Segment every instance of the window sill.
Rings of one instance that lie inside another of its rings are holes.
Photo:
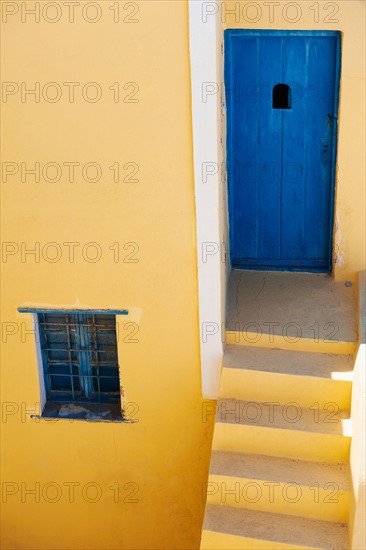
[[[131,423],[123,417],[120,403],[107,404],[89,403],[81,403],[47,402],[41,415],[36,419],[55,420],[63,419],[71,421],[109,422]]]

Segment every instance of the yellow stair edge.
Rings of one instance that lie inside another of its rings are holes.
[[[224,423],[216,422],[213,440],[213,449],[218,450],[258,454],[282,457],[296,458],[313,461],[337,463],[348,463],[351,437],[335,434],[299,431],[284,429]]]
[[[244,537],[208,530],[203,530],[201,541],[200,550],[320,550],[312,546],[300,546],[292,544],[280,543],[269,541],[255,539]],[[260,548],[258,545],[260,542]]]
[[[235,368],[224,367],[221,376],[219,398],[232,398],[256,401],[277,401],[284,404],[291,402],[295,402],[302,407],[309,408],[318,402],[321,406],[331,402],[336,403],[340,410],[350,410],[352,382],[299,375],[293,375]]]
[[[258,335],[257,333],[245,332],[245,334],[238,331],[225,331],[225,344],[233,344],[245,346],[263,348],[273,348],[287,350],[297,351],[327,353],[349,355],[353,354],[358,342],[331,341],[327,341],[304,338],[295,339],[285,338],[280,335],[272,335],[266,334]]]
[[[210,474],[207,486],[207,500],[209,504],[230,506],[266,512],[291,515],[314,519],[344,523],[348,521],[349,513],[350,491],[340,490],[336,483],[330,482],[323,486],[317,486],[315,479],[312,487],[293,482],[275,482],[268,479],[257,479],[216,474]]]
[[[290,516],[285,514],[271,513],[237,508],[228,506],[207,504],[202,535],[201,549],[214,550],[212,549],[232,550],[236,548],[257,550],[272,549],[310,549],[346,549],[348,545],[348,529],[346,524],[310,519],[299,516]]]

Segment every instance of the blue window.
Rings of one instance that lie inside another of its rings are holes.
[[[47,404],[55,402],[71,403],[107,404],[120,403],[120,385],[117,346],[116,316],[111,314],[81,313],[54,313],[37,313],[38,321]]]

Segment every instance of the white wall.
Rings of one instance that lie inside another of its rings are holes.
[[[366,416],[366,402],[365,398],[366,386],[366,299],[365,295],[366,285],[366,272],[359,272],[359,346],[356,355],[352,393],[351,422],[352,420],[352,436],[350,460],[351,473],[354,499],[351,508],[350,526],[351,540],[351,548],[354,550],[364,550],[366,547],[366,536],[365,527],[366,507],[365,503],[366,495],[366,460],[365,456],[366,444],[365,424]]]
[[[221,96],[223,77],[221,46],[223,35],[220,17],[206,17],[207,2],[199,0],[189,0],[190,43],[192,105],[193,142],[194,148],[194,169],[198,263],[200,337],[202,384],[203,398],[217,398],[223,352],[222,335],[225,320],[226,294],[226,285],[228,265],[225,261],[227,244],[227,223],[226,186],[223,167],[225,141],[222,135],[222,103]]]

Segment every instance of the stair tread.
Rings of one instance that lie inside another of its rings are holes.
[[[227,330],[241,331],[244,336],[247,332],[260,330],[262,334],[258,344],[269,340],[270,333],[280,337],[284,342],[283,333],[300,336],[300,341],[304,339],[314,339],[314,329],[320,332],[319,349],[327,337],[342,342],[357,342],[357,311],[355,286],[347,288],[343,281],[337,281],[328,275],[316,274],[232,269],[228,285],[227,308]],[[330,336],[333,329],[335,331],[334,336]]]
[[[296,404],[282,404],[275,402],[271,404],[253,401],[248,401],[226,398],[220,398],[217,403],[216,416],[216,422],[220,424],[229,424],[240,425],[297,431],[305,431],[319,433],[338,435],[347,435],[349,420],[349,411],[335,411],[332,407],[326,411],[321,407],[313,409],[301,407]]]
[[[353,369],[353,361],[352,356],[348,355],[284,350],[276,348],[263,348],[230,344],[225,347],[224,362],[224,368],[249,370],[291,375],[298,376],[308,376],[329,379],[342,379],[349,380]]]
[[[337,549],[342,550],[348,547],[348,530],[346,524],[310,519],[297,516],[270,513],[220,505],[207,504],[203,529],[211,531],[221,532],[233,535],[275,542],[308,546],[333,550]]]
[[[236,452],[213,450],[211,459],[210,474],[237,477],[244,477],[249,479],[264,480],[269,480],[273,482],[296,483],[305,486],[312,486],[317,482],[321,488],[328,483],[334,484],[339,490],[350,491],[350,483],[349,466],[342,463],[315,462],[306,460]]]

